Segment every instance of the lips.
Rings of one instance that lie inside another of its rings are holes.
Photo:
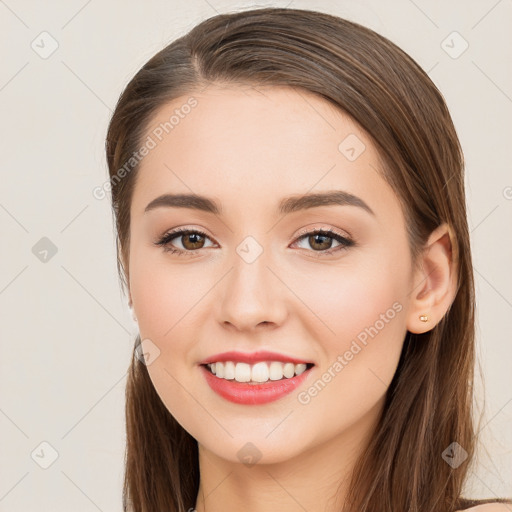
[[[231,351],[215,354],[203,360],[199,364],[201,371],[207,383],[214,392],[227,400],[238,404],[253,405],[263,404],[277,400],[289,394],[308,379],[314,363],[307,360],[271,351],[262,350],[251,353],[245,353],[237,351]],[[226,362],[239,363],[245,363],[251,366],[261,362],[272,362],[291,363],[298,365],[305,365],[306,369],[299,375],[288,378],[260,383],[250,382],[240,382],[218,377],[211,372],[207,365]]]
[[[204,365],[219,362],[233,361],[234,362],[242,362],[253,365],[258,362],[269,361],[279,361],[284,363],[291,362],[295,364],[308,364],[312,366],[313,362],[291,356],[269,351],[259,351],[251,353],[244,353],[237,351],[230,351],[212,355],[197,364]]]
[[[300,374],[292,378],[266,382],[261,384],[241,383],[235,381],[217,377],[210,372],[205,365],[200,365],[200,370],[209,386],[217,395],[230,402],[241,405],[263,405],[283,398],[290,394],[309,379],[312,370],[309,369]]]

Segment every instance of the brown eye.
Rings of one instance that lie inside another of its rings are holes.
[[[195,250],[206,248],[211,246],[205,246],[205,242],[210,239],[206,234],[201,231],[188,229],[179,229],[166,234],[154,244],[164,248],[164,251],[179,255],[184,254],[195,254]]]
[[[188,250],[193,250],[202,248],[204,244],[205,237],[200,234],[195,232],[185,234],[181,235],[183,247]]]
[[[320,251],[330,249],[332,245],[333,239],[332,237],[321,234],[313,234],[308,237],[308,242],[312,248],[316,249]]]
[[[340,234],[332,230],[320,230],[311,231],[304,234],[298,238],[296,244],[306,242],[309,247],[314,250],[308,252],[313,252],[317,256],[329,255],[341,250],[346,249],[355,245],[355,242],[351,239]],[[333,247],[333,241],[334,241],[338,244]]]
[[[205,241],[210,241],[210,237],[201,231],[186,229],[179,229],[166,234],[159,240],[155,242],[155,245],[162,246],[165,252],[169,252],[178,255],[188,255],[197,254],[195,251],[213,246],[205,246]],[[355,245],[353,240],[338,233],[332,230],[314,230],[316,231],[308,232],[299,237],[295,243],[306,241],[314,254],[318,256],[329,255],[335,252],[346,249]],[[337,245],[333,247],[333,241],[336,241]],[[173,244],[177,243],[178,247]],[[183,246],[180,249],[179,245]]]

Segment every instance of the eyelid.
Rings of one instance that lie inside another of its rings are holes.
[[[352,236],[348,231],[344,230],[339,230],[331,226],[323,225],[317,225],[311,226],[311,225],[301,229],[295,236],[295,239],[312,232],[320,231],[335,234],[339,236],[353,241],[354,240]]]
[[[316,231],[321,231],[336,234],[340,236],[348,239],[353,240],[352,235],[348,231],[344,230],[339,230],[330,226],[325,225],[315,226],[310,225],[301,229],[294,237],[294,242],[298,238],[304,235],[309,234]],[[172,234],[176,234],[190,231],[197,232],[213,240],[215,237],[210,236],[205,229],[192,226],[187,226],[185,225],[165,231],[165,232],[159,239],[167,236]]]
[[[204,229],[192,226],[182,226],[174,228],[165,231],[162,235],[158,236],[157,240],[153,242],[156,246],[160,245],[165,246],[164,241],[168,239],[175,239],[185,235],[188,233],[195,233],[207,238],[216,244],[214,237],[209,235]],[[196,250],[189,250],[188,253],[194,253]]]
[[[295,246],[303,240],[308,238],[310,236],[320,235],[325,236],[337,242],[340,245],[321,251],[317,251],[304,249],[308,255],[308,257],[319,258],[319,259],[332,257],[342,253],[350,248],[355,247],[358,245],[355,240],[351,235],[341,233],[331,227],[311,227],[301,230],[301,234],[295,237],[294,241],[291,246]]]

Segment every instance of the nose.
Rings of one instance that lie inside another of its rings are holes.
[[[218,290],[217,312],[218,320],[224,327],[246,332],[278,326],[283,324],[288,314],[287,306],[286,287],[278,277],[279,271],[264,251],[261,255],[251,262],[247,261],[236,253],[233,258],[233,266],[224,279],[222,285]]]

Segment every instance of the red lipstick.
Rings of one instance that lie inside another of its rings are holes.
[[[249,354],[233,351],[213,355],[200,363],[200,368],[208,384],[212,390],[225,399],[238,404],[255,405],[268,403],[279,399],[291,393],[309,377],[311,367],[315,365],[308,361],[285,355],[267,351],[260,351]],[[217,376],[211,372],[207,365],[211,363],[225,362],[230,361],[236,363],[246,363],[252,365],[261,362],[278,361],[284,363],[303,364],[307,365],[304,372],[289,378],[284,377],[279,380],[271,380],[261,383],[238,382],[234,379],[227,379]]]
[[[296,364],[307,364],[312,362],[269,351],[259,351],[251,353],[244,353],[237,351],[228,351],[211,356],[198,363],[204,365],[211,363],[230,361],[237,362],[243,362],[249,364],[254,364],[261,361],[279,361],[284,363],[289,362]]]
[[[268,403],[279,399],[293,391],[307,379],[310,373],[308,369],[299,375],[289,379],[284,378],[277,381],[270,381],[260,384],[241,383],[234,380],[228,380],[217,377],[210,372],[204,365],[200,367],[211,389],[224,398],[230,401],[238,404],[255,405]]]

